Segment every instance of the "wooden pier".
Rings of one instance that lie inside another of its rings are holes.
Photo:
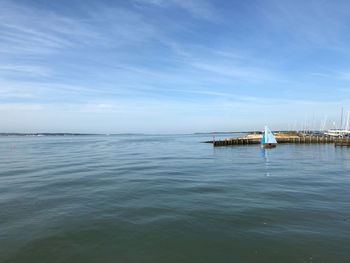
[[[336,146],[350,146],[350,137],[338,137],[316,136],[302,136],[280,137],[276,136],[277,143],[283,143],[306,144],[321,144],[332,143]],[[208,141],[205,143],[213,143],[214,146],[222,146],[239,145],[260,144],[261,138],[238,137],[236,138],[231,138],[223,140],[218,140]]]

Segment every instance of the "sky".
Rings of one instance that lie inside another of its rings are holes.
[[[346,0],[231,0],[125,0],[121,1],[97,0],[62,0],[58,1],[36,0],[0,1],[0,132],[71,132],[94,133],[187,133],[198,132],[262,130],[265,123],[273,130],[301,129],[305,127],[317,129],[339,126],[342,106],[345,120],[350,107],[350,2]]]

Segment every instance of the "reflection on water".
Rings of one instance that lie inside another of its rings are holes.
[[[267,149],[263,147],[261,147],[261,150],[265,166],[265,176],[270,176],[269,167],[269,150],[270,150],[272,149]]]

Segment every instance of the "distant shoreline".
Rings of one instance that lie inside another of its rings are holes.
[[[237,131],[233,132],[200,132],[192,133],[196,135],[205,134],[229,134],[244,133],[256,133],[253,131]]]
[[[96,134],[78,133],[0,133],[0,136],[94,136],[92,135],[99,136],[107,136],[112,135],[110,136],[119,135],[161,135],[159,134],[150,134],[138,133],[134,133],[106,134]],[[222,134],[251,133],[256,133],[254,132],[210,132],[208,133],[205,132],[201,133],[190,133],[186,135],[190,135],[213,134]]]
[[[78,136],[95,135],[100,135],[98,134],[93,134],[75,133],[0,133],[0,136]]]

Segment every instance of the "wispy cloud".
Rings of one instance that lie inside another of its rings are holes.
[[[280,34],[282,40],[290,41],[289,45],[294,45],[299,46],[303,44],[311,45],[318,48],[337,49],[341,48],[345,45],[346,34],[348,27],[343,21],[349,15],[347,11],[350,6],[347,1],[341,1],[337,3],[328,1],[280,1],[274,0],[269,2],[261,1],[261,10],[268,23],[267,25],[272,32]]]
[[[40,66],[30,65],[25,65],[5,64],[1,65],[0,63],[0,76],[4,77],[4,75],[8,76],[9,75],[15,76],[24,75],[26,76],[31,75],[40,76],[40,77],[44,76],[48,76],[51,74],[49,69]]]
[[[191,13],[194,17],[211,20],[215,20],[218,19],[217,15],[216,15],[214,7],[208,2],[207,1],[195,0],[181,1],[183,0],[173,0],[173,2],[186,10]]]
[[[259,81],[267,80],[272,78],[271,74],[262,69],[256,68],[250,68],[224,64],[198,63],[193,63],[192,66],[198,69],[205,71],[209,74],[215,74],[221,76],[230,77],[232,82],[236,78],[254,82]]]
[[[194,17],[198,19],[202,19],[207,20],[214,22],[216,21],[216,22],[220,20],[213,5],[209,1],[201,0],[189,0],[185,1],[179,0],[134,0],[135,3],[148,4],[154,5],[158,7],[165,8],[172,8],[176,7],[186,11]]]
[[[0,38],[1,42],[0,47],[0,53],[40,53],[47,53],[79,44],[84,44],[88,43],[90,39],[96,39],[99,33],[86,23],[50,12],[26,6],[19,5],[8,1],[2,1],[3,8],[0,9]]]
[[[43,54],[56,52],[72,48],[113,47],[123,45],[127,45],[131,42],[139,42],[157,35],[153,26],[145,21],[142,16],[133,11],[120,8],[112,7],[101,4],[85,9],[82,17],[78,19],[41,9],[20,5],[6,0],[2,2],[3,8],[0,9],[0,54]]]
[[[39,111],[44,109],[45,108],[43,105],[30,103],[0,103],[0,110],[5,111]]]
[[[346,81],[344,82],[350,81],[350,71],[342,70],[336,70],[338,69],[330,70],[329,69],[321,72],[314,72],[310,73],[310,75],[325,78],[331,80],[335,81],[333,82],[340,81]]]
[[[346,72],[340,72],[338,76],[339,76],[339,78],[343,80],[350,81],[350,71]]]

